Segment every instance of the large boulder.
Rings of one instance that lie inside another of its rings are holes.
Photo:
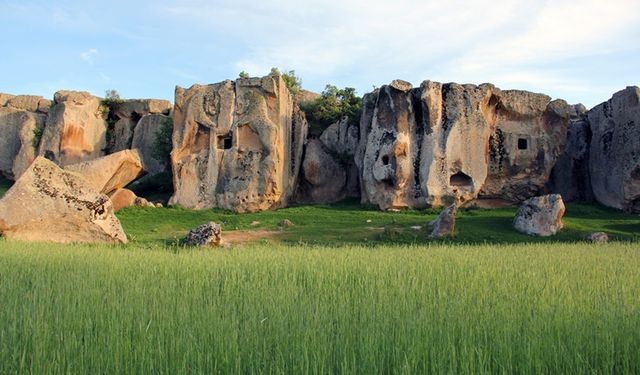
[[[109,194],[115,190],[124,187],[141,176],[144,172],[140,155],[137,150],[124,150],[101,158],[70,165],[66,166],[65,169],[80,174],[98,191],[105,194]]]
[[[28,167],[35,158],[34,138],[35,136],[34,130],[38,129],[38,121],[36,115],[28,111],[16,109],[8,107],[0,107],[0,173],[9,179],[14,180],[18,178]]]
[[[171,157],[175,191],[170,203],[197,209],[216,207],[242,212],[265,210],[284,206],[288,203],[296,187],[307,127],[306,120],[293,101],[281,76],[267,76],[262,78],[248,78],[208,85],[195,85],[188,89],[177,87],[175,95],[173,146]]]
[[[114,212],[117,212],[124,208],[131,207],[135,205],[137,197],[134,192],[128,189],[120,188],[122,189],[117,189],[111,193],[110,193],[109,197],[112,203]]]
[[[184,244],[188,246],[221,246],[222,244],[221,225],[213,222],[209,222],[209,223],[201,225],[194,229],[189,232],[183,241]]]
[[[5,238],[28,241],[44,241],[64,243],[126,243],[127,239],[119,221],[114,215],[112,205],[108,197],[95,191],[92,185],[87,182],[78,174],[63,170],[47,159],[38,157],[5,195],[0,201],[0,232]]]
[[[101,99],[86,92],[66,91],[57,91],[54,96],[54,104],[49,111],[39,148],[39,155],[51,160],[62,166],[64,166],[82,161],[95,159],[104,155],[106,146],[106,134],[107,124],[105,120],[104,108],[101,104]]]
[[[588,120],[591,128],[592,136],[589,158],[589,169],[594,196],[597,201],[604,205],[632,212],[640,212],[640,88],[633,86],[614,94],[610,100],[595,107],[588,112]]]
[[[170,116],[159,114],[150,114],[142,117],[135,128],[131,148],[139,151],[142,158],[143,167],[149,174],[153,175],[167,170],[168,166],[169,155],[166,155],[166,160],[158,160],[158,156],[155,152],[156,148],[156,138],[162,134],[164,126],[172,127]],[[169,137],[171,134],[172,129],[168,129]]]
[[[16,95],[18,96],[13,96],[6,101],[6,106],[31,112],[49,113],[48,112],[51,105],[51,101],[44,98],[40,96],[28,95]]]
[[[542,236],[551,236],[556,234],[559,230],[563,228],[562,218],[565,212],[565,207],[562,198],[559,194],[552,194],[543,196],[530,198],[522,203],[517,212],[513,222],[514,228],[520,232],[531,235]]]
[[[516,90],[509,90],[500,92],[496,108],[495,121],[488,146],[489,172],[482,190],[479,195],[485,198],[498,198],[519,202],[540,193],[547,184],[553,168],[565,145],[568,126],[574,108],[561,99],[552,101],[546,95]]]

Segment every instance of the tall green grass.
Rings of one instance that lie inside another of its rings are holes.
[[[640,252],[636,244],[621,243],[598,246],[582,244],[551,244],[455,246],[449,245],[356,247],[252,246],[237,250],[192,250],[180,248],[145,250],[136,245],[127,247],[71,246],[21,244],[0,241],[0,373],[121,373],[240,373],[245,374],[304,373],[441,373],[464,374],[499,373],[640,373]]]

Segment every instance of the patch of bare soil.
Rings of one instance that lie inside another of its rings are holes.
[[[274,239],[282,231],[254,230],[237,230],[231,231],[223,232],[222,237],[223,235],[224,246],[235,247],[248,243],[257,241],[262,240],[266,240],[268,241]]]
[[[489,209],[500,208],[513,207],[514,203],[505,200],[499,199],[478,199],[466,203],[461,206],[464,207],[471,207]]]

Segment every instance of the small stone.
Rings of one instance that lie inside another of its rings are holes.
[[[604,244],[608,243],[609,238],[606,232],[595,232],[590,234],[586,237],[586,241],[593,243],[600,244]]]
[[[288,219],[284,219],[280,221],[278,225],[281,227],[286,228],[294,226],[293,222]]]
[[[432,221],[429,225],[432,229],[432,231],[429,237],[433,239],[439,239],[447,237],[452,237],[454,234],[457,209],[457,206],[454,204],[446,208],[440,213],[436,219]]]
[[[183,241],[184,244],[190,246],[222,246],[221,225],[214,222],[209,222],[209,223],[201,225],[194,229],[189,232]]]
[[[258,221],[252,221],[250,225],[252,226],[256,226],[260,224],[260,222]]]
[[[411,226],[410,228],[414,230],[421,230],[422,228],[422,226]]]
[[[163,204],[159,202],[155,204],[155,207],[158,208],[163,208]]]

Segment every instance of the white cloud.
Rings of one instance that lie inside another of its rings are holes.
[[[92,48],[80,53],[80,58],[84,61],[91,65],[94,63],[94,59],[98,54],[98,50],[94,48]]]

